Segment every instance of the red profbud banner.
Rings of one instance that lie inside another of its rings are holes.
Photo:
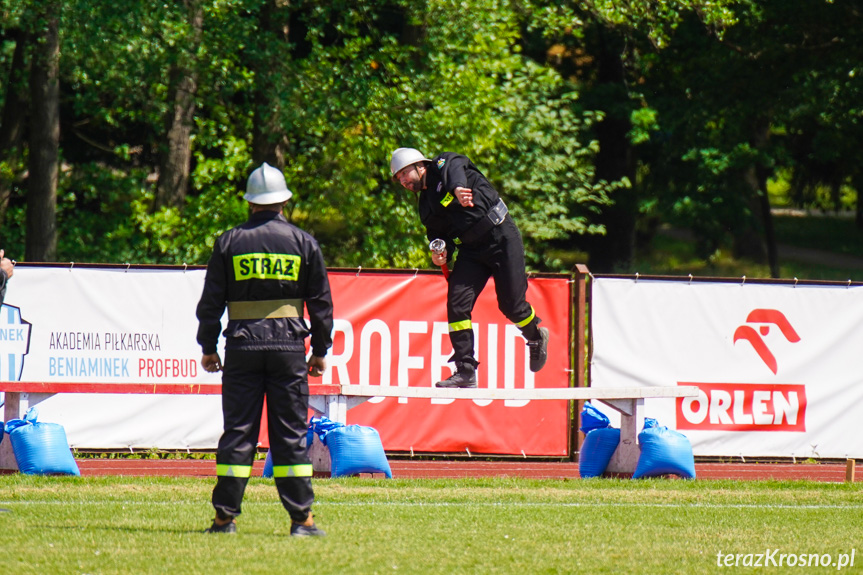
[[[335,316],[334,345],[328,357],[328,370],[321,381],[325,383],[428,387],[450,375],[452,364],[447,361],[451,354],[446,313],[446,283],[441,275],[330,271],[329,277],[333,294]],[[387,451],[444,452],[562,456],[568,454],[569,405],[564,401],[501,401],[376,398],[348,411],[348,422],[376,427]],[[477,303],[472,317],[478,362],[478,386],[499,388],[564,387],[569,386],[570,283],[567,277],[534,278],[529,281],[527,299],[550,332],[549,359],[541,373],[531,373],[527,366],[527,348],[518,328],[509,322],[498,309],[493,279],[485,288]]]

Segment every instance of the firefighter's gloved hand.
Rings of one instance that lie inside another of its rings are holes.
[[[319,377],[323,374],[326,369],[326,362],[325,358],[312,355],[309,359],[307,363],[310,376],[315,377]]]

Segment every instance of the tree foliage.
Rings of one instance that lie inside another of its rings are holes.
[[[192,264],[205,262],[216,236],[247,217],[242,195],[247,175],[262,160],[281,167],[294,194],[287,217],[318,237],[330,266],[423,267],[430,265],[412,196],[391,181],[387,161],[395,147],[412,145],[428,155],[452,150],[468,155],[499,188],[522,229],[529,264],[537,270],[564,270],[556,250],[586,247],[599,271],[626,269],[645,224],[660,220],[695,229],[705,258],[727,242],[756,258],[771,243],[767,180],[785,179],[790,200],[801,206],[843,207],[863,183],[857,152],[861,138],[861,11],[852,0],[706,0],[553,2],[549,0],[332,0],[189,0],[156,4],[139,0],[5,0],[0,11],[0,246],[18,257],[34,239],[26,234],[27,204],[39,178],[32,174],[33,105],[28,86],[47,7],[58,9],[60,133],[56,198],[57,260]]]
[[[543,240],[564,234],[593,232],[589,209],[606,201],[607,186],[591,182],[592,143],[584,140],[583,128],[593,122],[593,115],[573,105],[578,96],[552,71],[519,54],[519,16],[506,1],[488,0],[411,2],[266,2],[258,0],[212,0],[199,3],[203,20],[199,39],[189,21],[188,3],[152,4],[130,0],[108,3],[77,0],[65,4],[62,23],[63,172],[59,186],[59,260],[204,263],[216,234],[244,219],[246,208],[241,198],[246,176],[260,158],[281,157],[288,184],[295,193],[288,210],[289,218],[318,237],[330,265],[419,267],[430,265],[411,197],[389,179],[388,154],[398,146],[412,145],[432,154],[449,149],[470,155],[498,186],[522,220],[531,261],[542,268],[556,264],[544,256]],[[193,76],[196,84],[189,189],[181,205],[160,199],[158,183],[177,91],[170,72],[181,69]],[[27,180],[17,171],[18,196],[13,199],[6,222],[16,221],[23,214]],[[12,225],[3,227],[8,252],[21,246],[25,238]],[[36,1],[12,2],[18,14],[27,14]]]
[[[861,84],[857,76],[863,43],[856,36],[854,22],[860,22],[861,12],[848,2],[795,2],[764,0],[739,11],[740,23],[716,41],[705,36],[696,21],[685,22],[664,54],[645,67],[645,85],[653,91],[652,105],[658,110],[658,128],[645,156],[651,168],[645,183],[657,209],[666,218],[697,230],[705,257],[729,241],[735,244],[751,229],[770,241],[770,225],[767,179],[789,179],[793,188],[789,199],[801,207],[818,207],[810,191],[822,185],[837,191],[843,183],[859,182],[859,163],[852,160],[860,138],[860,108],[851,102],[859,97]],[[819,207],[840,207],[827,201]]]

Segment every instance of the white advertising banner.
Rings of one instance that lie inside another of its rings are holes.
[[[196,340],[195,306],[203,287],[205,271],[201,269],[177,270],[107,268],[93,269],[19,266],[8,286],[7,298],[0,312],[0,380],[13,381],[81,383],[82,390],[119,382],[127,384],[220,384],[220,374],[210,374],[199,368],[201,352]],[[52,396],[38,403],[39,421],[61,422],[73,447],[114,448],[136,448],[158,446],[178,449],[214,446],[222,430],[220,395],[195,395],[74,393]]]
[[[689,437],[696,456],[774,456],[804,458],[863,457],[863,435],[858,430],[863,421],[863,370],[859,362],[863,348],[863,288],[847,286],[670,281],[596,277],[592,283],[591,324],[593,354],[589,371],[592,387],[694,385],[701,389],[699,397],[673,400],[647,399],[644,414]]]

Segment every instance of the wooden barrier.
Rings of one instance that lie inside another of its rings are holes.
[[[374,397],[434,398],[439,399],[575,401],[598,400],[621,412],[621,441],[607,469],[611,473],[632,474],[638,462],[637,427],[639,413],[645,398],[677,398],[698,396],[698,388],[693,386],[644,387],[622,388],[596,388],[584,387],[519,389],[495,388],[454,389],[425,387],[310,384],[310,408],[336,422],[346,423],[348,410]],[[161,384],[157,385],[50,382],[0,382],[0,390],[5,392],[4,421],[21,418],[29,408],[56,393],[184,394],[208,395],[220,393],[221,386],[216,384]],[[310,452],[315,471],[325,473],[331,470],[328,450],[316,438]],[[0,443],[0,470],[18,469],[9,440]]]

